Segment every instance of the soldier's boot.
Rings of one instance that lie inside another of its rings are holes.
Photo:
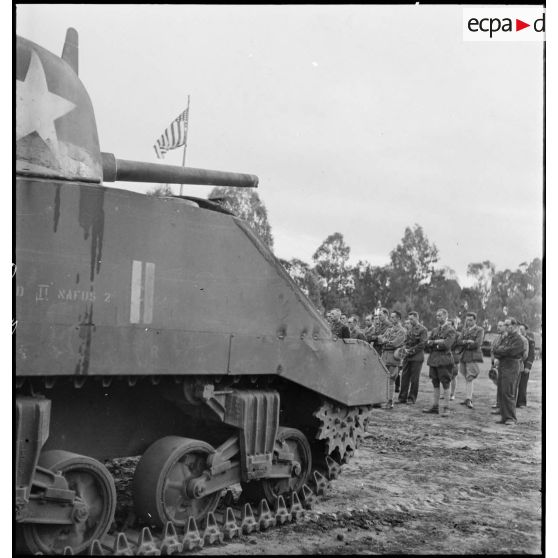
[[[439,414],[439,408],[436,406],[435,408],[434,406],[429,409],[425,409],[422,411],[423,413],[432,414]]]

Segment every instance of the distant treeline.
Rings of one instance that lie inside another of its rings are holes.
[[[489,261],[468,264],[467,274],[475,281],[472,287],[461,288],[454,271],[447,267],[437,267],[438,251],[435,245],[429,241],[420,225],[406,228],[400,243],[390,252],[390,263],[384,266],[375,266],[363,260],[353,266],[348,263],[350,251],[341,233],[335,233],[327,237],[314,253],[311,265],[297,259],[281,261],[289,273],[314,304],[321,310],[339,306],[345,314],[356,314],[363,317],[379,306],[398,310],[404,315],[411,310],[418,310],[422,322],[429,327],[435,326],[435,311],[441,307],[447,308],[450,316],[463,319],[466,311],[476,311],[479,323],[490,329],[495,328],[497,322],[507,315],[515,317],[535,331],[540,331],[542,318],[542,260],[538,258],[520,264],[516,270],[497,271],[495,265]]]

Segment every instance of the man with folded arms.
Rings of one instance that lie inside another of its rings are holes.
[[[466,314],[465,325],[462,332],[458,338],[458,343],[462,348],[459,365],[460,371],[466,382],[466,398],[463,404],[469,408],[473,409],[472,396],[473,398],[473,382],[478,376],[480,372],[479,363],[483,362],[481,347],[484,336],[484,329],[476,323],[477,316],[473,311]]]
[[[428,333],[426,328],[419,321],[419,314],[414,311],[408,312],[409,327],[407,331],[403,348],[400,352],[402,353],[403,366],[399,397],[397,403],[415,403],[417,399],[418,395],[420,376],[421,369],[424,361],[424,348],[427,338]]]
[[[392,410],[396,378],[399,376],[399,360],[395,358],[395,351],[404,344],[405,338],[407,333],[401,322],[401,314],[397,311],[391,311],[391,319],[392,327],[388,328],[384,334],[379,337],[379,341],[382,345],[383,349],[381,357],[389,372],[388,385],[388,399],[386,408]]]
[[[491,347],[491,364],[493,368],[498,369],[498,362],[494,354],[494,349],[499,346],[506,334],[506,329],[504,325],[504,321],[498,321],[497,326],[497,336],[494,340]],[[500,375],[498,375],[496,382],[497,387],[496,402],[492,407],[493,409],[492,414],[500,414],[501,381]]]
[[[331,330],[334,336],[343,339],[350,338],[350,333],[349,329],[341,320],[341,311],[339,308],[335,308],[330,311],[331,317]]]
[[[507,425],[512,425],[517,422],[516,413],[516,402],[517,386],[520,370],[520,366],[519,361],[523,358],[524,346],[523,341],[517,330],[517,320],[514,318],[506,318],[504,322],[504,326],[507,332],[498,345],[493,348],[494,355],[498,360],[498,372],[500,383],[500,409],[501,419],[499,423]]]
[[[439,414],[440,384],[443,386],[445,405],[442,411],[442,415],[446,417],[449,413],[450,401],[450,388],[454,361],[451,350],[456,340],[456,331],[448,320],[448,313],[446,309],[442,308],[437,310],[436,315],[438,326],[432,330],[426,345],[431,350],[427,363],[430,368],[429,375],[434,388],[433,404],[431,408],[422,411],[426,413]]]

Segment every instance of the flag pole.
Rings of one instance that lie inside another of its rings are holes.
[[[186,108],[187,114],[187,119],[184,131],[185,134],[184,139],[184,148],[182,162],[182,166],[185,167],[186,158],[187,140],[188,127],[189,119],[190,97],[190,95],[188,95],[187,110]],[[182,196],[183,183],[180,186],[180,195]]]

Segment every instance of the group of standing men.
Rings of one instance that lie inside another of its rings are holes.
[[[465,380],[465,399],[462,404],[473,410],[473,383],[480,373],[479,363],[484,362],[481,348],[484,336],[484,329],[476,323],[478,318],[474,312],[467,312],[463,329],[458,329],[456,321],[449,321],[447,309],[440,308],[436,313],[437,326],[430,332],[420,323],[418,312],[410,311],[404,323],[400,312],[395,310],[390,313],[386,308],[381,308],[375,316],[366,316],[366,328],[361,331],[356,314],[345,320],[340,310],[336,308],[327,313],[333,334],[340,338],[354,338],[366,341],[372,345],[380,355],[389,373],[386,409],[393,409],[396,385],[400,380],[398,404],[414,404],[418,397],[420,374],[425,357],[425,351],[429,353],[427,363],[434,390],[432,406],[422,412],[433,414],[449,415],[451,401],[455,399],[456,380],[459,371]],[[501,415],[500,424],[512,424],[516,422],[515,406],[526,405],[526,390],[529,372],[534,359],[534,338],[526,333],[526,327],[520,334],[518,322],[512,317],[498,324],[499,337],[495,341],[492,348],[492,365],[497,367],[497,402],[492,413]],[[444,403],[440,411],[440,400]]]

